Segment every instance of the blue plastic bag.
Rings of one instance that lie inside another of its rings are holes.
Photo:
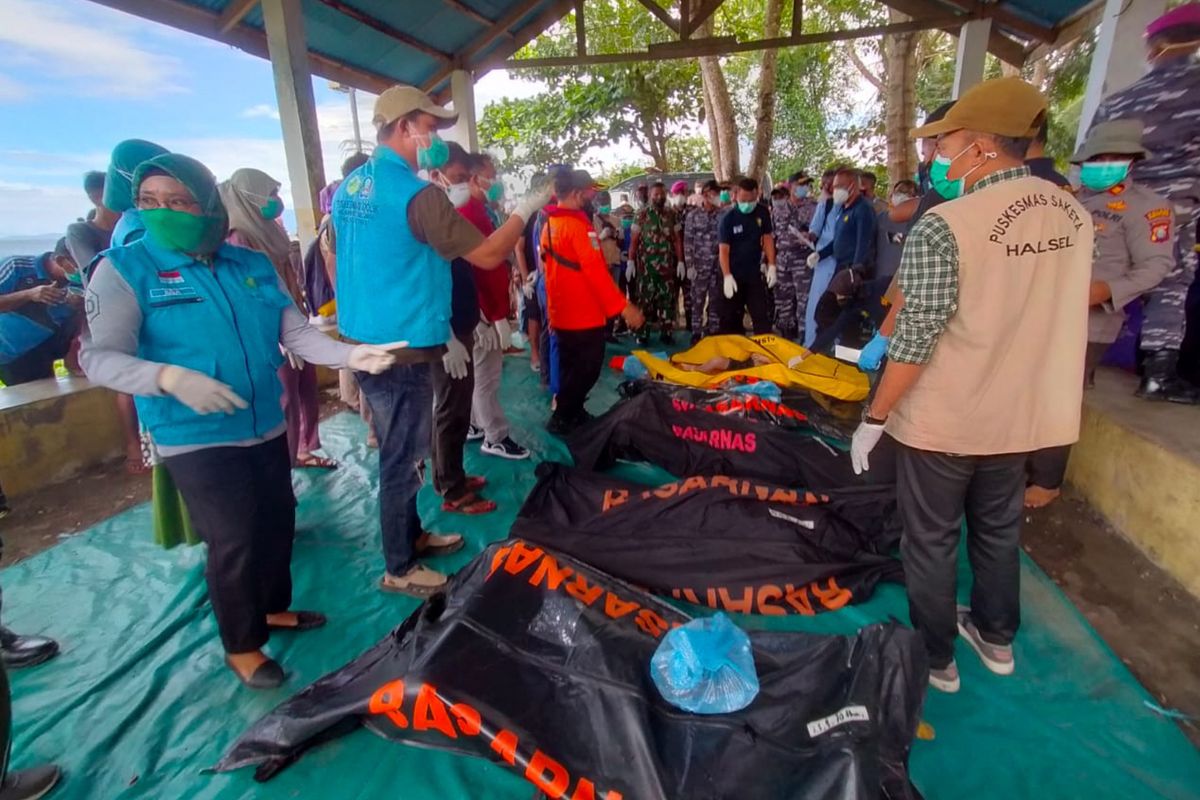
[[[623,372],[626,378],[630,380],[637,380],[644,379],[649,377],[649,372],[647,368],[637,357],[630,355],[625,358],[623,364]],[[661,360],[665,360],[667,356],[665,352],[660,353],[651,353],[651,355]]]
[[[730,713],[747,707],[758,694],[760,687],[754,663],[750,640],[746,633],[732,623],[726,615],[719,612],[711,617],[694,620],[667,633],[652,656],[651,675],[653,682],[665,700],[678,708],[698,714]]]
[[[782,392],[779,386],[772,381],[761,380],[753,383],[743,383],[729,382],[728,390],[735,393],[750,394],[778,403],[782,400]]]

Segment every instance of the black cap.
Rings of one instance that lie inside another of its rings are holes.
[[[554,176],[555,193],[561,198],[573,191],[591,189],[601,189],[605,187],[594,180],[586,170],[567,170],[563,169],[558,171]]]

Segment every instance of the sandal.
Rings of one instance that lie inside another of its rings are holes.
[[[292,625],[273,624],[268,622],[268,629],[271,630],[301,632],[311,630],[322,627],[326,624],[327,620],[326,616],[318,612],[299,610],[293,612],[296,616],[298,624]]]
[[[338,468],[338,463],[329,458],[310,453],[303,457],[298,457],[295,466],[297,468],[308,468],[332,470]]]
[[[476,515],[488,513],[496,510],[497,505],[494,501],[481,498],[472,491],[468,491],[456,500],[443,500],[442,511],[450,513],[461,513],[467,515]]]
[[[470,492],[476,492],[484,488],[487,484],[487,479],[482,476],[468,476],[466,480],[466,489]]]

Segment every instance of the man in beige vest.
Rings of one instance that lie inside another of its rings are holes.
[[[1022,162],[1030,139],[1045,114],[1046,102],[1038,91],[1017,77],[986,81],[963,94],[941,121],[912,131],[913,138],[938,137],[933,174],[949,180],[953,199],[925,213],[908,235],[898,275],[905,302],[888,349],[889,362],[851,446],[856,472],[869,468],[868,456],[885,432],[896,442],[898,501],[904,530],[902,549],[913,626],[922,634],[930,658],[930,685],[950,693],[960,688],[953,644],[960,633],[992,672],[1006,676],[1014,670],[1012,643],[1019,625],[1019,538],[1027,454],[1037,449],[1075,442],[1079,432],[1093,242],[1091,216],[1072,196],[1031,175]],[[956,567],[961,525],[966,518],[967,549],[974,576],[969,607],[957,607]]]

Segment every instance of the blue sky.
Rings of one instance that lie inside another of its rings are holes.
[[[129,137],[145,138],[202,160],[221,180],[241,166],[260,168],[285,183],[285,202],[291,200],[269,62],[224,45],[81,0],[0,0],[0,153],[0,237],[44,235],[61,231],[89,208],[80,183],[85,170],[105,168],[113,143]],[[314,85],[327,176],[335,177],[343,157],[341,143],[353,137],[347,98],[317,78]],[[497,97],[525,95],[537,90],[498,71],[484,78],[475,91],[478,110]],[[359,104],[368,137],[372,96],[362,96]]]

